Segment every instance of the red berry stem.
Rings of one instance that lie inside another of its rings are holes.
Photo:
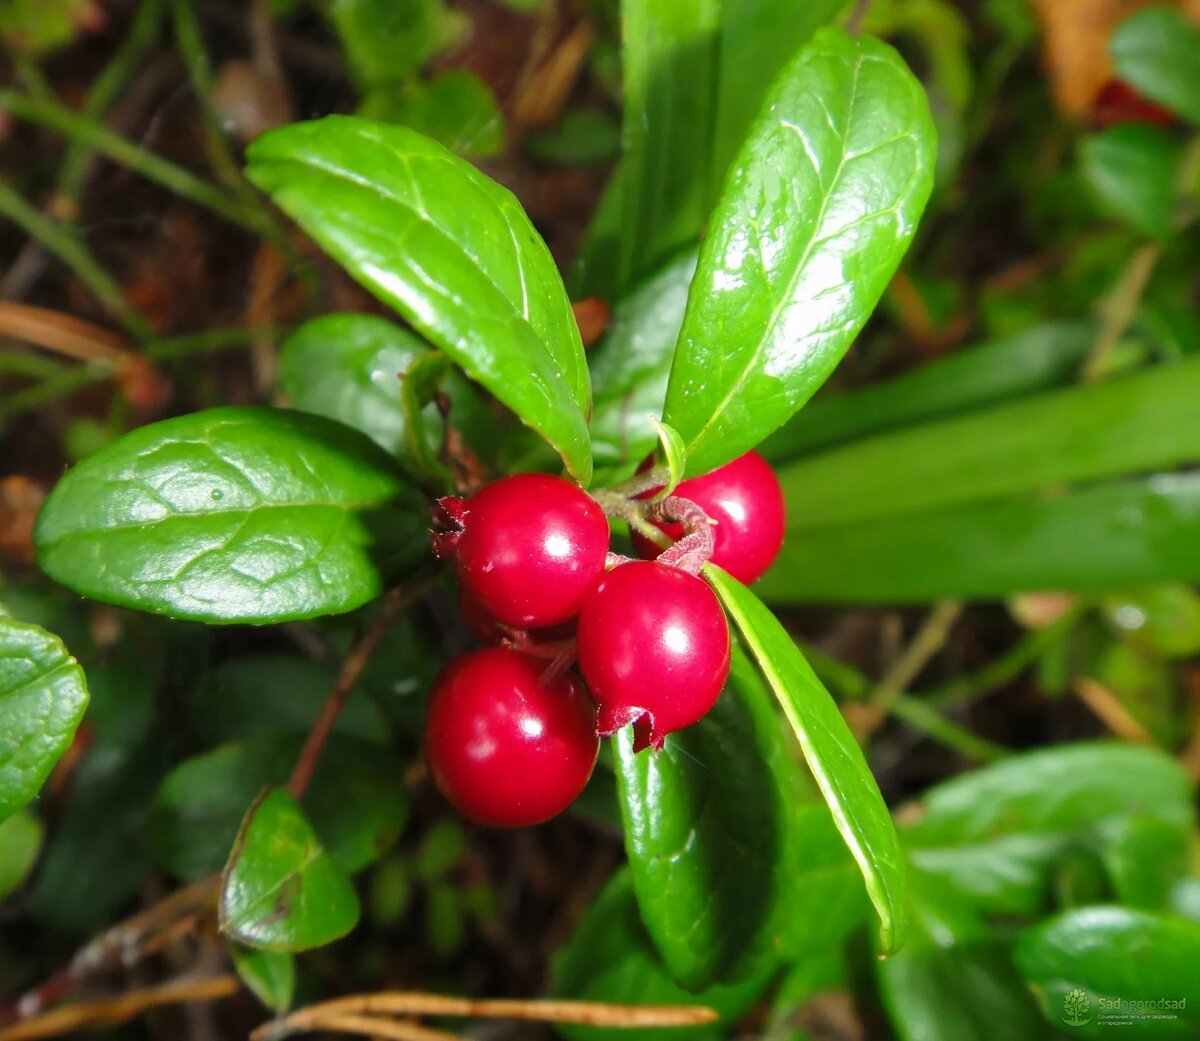
[[[576,640],[563,641],[564,644],[540,676],[540,683],[547,687],[554,686],[567,672],[577,659],[577,649]]]
[[[655,558],[661,563],[698,575],[702,567],[711,559],[715,546],[715,538],[711,520],[702,508],[689,499],[672,495],[650,505],[646,512],[649,521],[672,522],[683,524],[685,535]]]
[[[646,504],[627,497],[626,492],[613,489],[599,489],[592,492],[592,496],[605,512],[606,516],[623,520],[635,531],[660,548],[667,548],[673,544],[669,536],[648,521],[645,516]],[[625,561],[625,557],[607,564],[609,568]]]

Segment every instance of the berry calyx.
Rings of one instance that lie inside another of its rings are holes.
[[[455,659],[440,672],[433,685],[425,726],[426,757],[438,789],[465,817],[485,826],[509,828],[538,824],[565,810],[585,787],[597,758],[599,743],[595,728],[595,708],[582,683],[568,672],[545,682],[546,664],[507,648],[487,648]]]
[[[635,751],[650,745],[659,750],[667,734],[698,722],[717,700],[729,672],[731,645],[728,625],[719,601],[703,580],[680,569],[652,561],[635,561],[616,567],[599,581],[585,599],[580,615],[578,633],[578,663],[599,707],[597,730],[606,736],[633,722],[635,726]]]
[[[587,493],[567,480],[546,474],[521,474],[494,481],[461,504],[456,520],[461,530],[455,533],[452,550],[460,580],[488,614],[510,626],[540,628],[568,620],[577,613],[582,599],[603,570],[608,549],[609,527],[603,510]]]
[[[752,451],[711,472],[682,482],[675,488],[674,496],[694,502],[716,523],[713,530],[715,542],[711,560],[746,585],[754,582],[766,572],[779,553],[785,535],[786,511],[782,490],[773,469],[759,453]],[[653,559],[661,551],[649,539],[635,533],[632,539],[636,550],[642,558]],[[659,528],[677,541],[684,533],[683,525],[658,523]]]

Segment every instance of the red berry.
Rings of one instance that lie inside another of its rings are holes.
[[[599,706],[597,730],[606,735],[635,722],[635,748],[661,747],[666,734],[694,724],[706,714],[720,694],[729,671],[731,646],[728,625],[716,596],[702,580],[682,570],[656,562],[635,561],[615,567],[590,592],[579,615],[578,658],[581,671]]]
[[[488,613],[507,625],[538,628],[562,622],[576,615],[585,594],[603,570],[609,544],[609,527],[603,511],[581,488],[559,477],[541,474],[520,474],[492,482],[465,502],[461,518],[462,530],[453,548],[460,579]]]
[[[785,532],[786,512],[783,494],[774,471],[761,455],[752,451],[709,473],[680,482],[674,494],[695,502],[717,523],[714,529],[715,545],[712,561],[746,585],[756,581],[773,563],[781,548]],[[635,533],[633,539],[636,551],[644,558],[654,558],[661,551],[651,541]],[[676,541],[684,534],[679,524],[659,524],[661,529]]]
[[[1176,121],[1173,112],[1145,98],[1128,84],[1119,79],[1111,79],[1104,84],[1093,103],[1092,114],[1092,123],[1096,130],[1131,122],[1141,122],[1162,127],[1169,127]]]
[[[518,827],[541,823],[566,809],[586,786],[597,757],[599,744],[595,729],[595,708],[581,681],[567,673],[547,685],[543,680],[546,664],[506,648],[487,648],[455,659],[440,672],[433,686],[425,727],[426,755],[439,791],[465,816],[485,826]]]

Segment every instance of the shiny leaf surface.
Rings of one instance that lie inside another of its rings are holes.
[[[907,923],[907,886],[905,864],[895,826],[859,747],[837,707],[785,629],[755,595],[724,572],[710,564],[705,567],[706,577],[724,604],[795,733],[810,770],[843,839],[855,860],[880,921],[879,944],[885,954],[895,950],[902,942]]]
[[[7,616],[0,616],[0,823],[35,797],[59,758],[68,750],[89,701],[84,673],[57,637],[34,625],[25,624]]]
[[[591,390],[582,346],[564,286],[548,249],[513,195],[438,144],[409,129],[351,117],[335,117],[278,128],[255,141],[248,151],[247,175],[363,285],[395,310],[550,443],[581,482],[589,480],[591,463],[586,426]]]
[[[423,556],[424,499],[406,485],[392,460],[360,433],[330,420],[300,412],[233,406],[178,417],[133,430],[75,467],[55,487],[40,512],[35,533],[39,563],[51,577],[86,597],[158,613],[211,622],[268,622],[348,611],[379,594],[386,575]]]
[[[704,473],[738,456],[783,424],[816,390],[833,369],[873,309],[910,240],[933,184],[934,133],[923,89],[892,49],[883,43],[824,28],[785,67],[772,86],[729,175],[709,224],[670,377],[664,419],[681,432],[688,447],[690,473]]]
[[[350,881],[324,850],[293,796],[284,788],[269,790],[248,812],[222,877],[218,919],[223,933],[248,946],[275,951],[300,951],[327,944],[351,931],[359,917],[359,901]]]
[[[1131,15],[1117,27],[1109,43],[1109,49],[1117,74],[1144,96],[1165,106],[1196,124],[1200,124],[1200,79],[1195,72],[1200,66],[1200,29],[1176,7],[1157,5]]]

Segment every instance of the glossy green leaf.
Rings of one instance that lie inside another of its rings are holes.
[[[672,358],[696,264],[696,253],[688,252],[674,259],[615,306],[611,324],[605,338],[589,353],[596,402],[591,425],[593,454],[598,468],[611,467],[624,463],[633,468],[653,449],[657,439],[655,420],[661,415]]]
[[[844,7],[843,0],[808,0],[799,4],[789,0],[723,0],[721,7],[719,51],[719,77],[716,89],[716,124],[710,163],[710,190],[715,198],[727,170],[741,145],[771,83],[785,64],[819,27],[833,20]]]
[[[699,992],[688,992],[675,983],[658,958],[639,916],[629,872],[622,869],[610,880],[579,923],[567,945],[559,951],[553,960],[551,994],[559,998],[633,1004],[701,1004],[715,1009],[725,1024],[733,1021],[745,1011],[769,982],[770,973],[763,973],[737,985],[711,987]],[[571,1041],[610,1041],[615,1032],[607,1029],[563,1024],[555,1029]],[[713,1039],[724,1033],[720,1024],[691,1028],[672,1028],[670,1036],[688,1039]],[[664,1033],[661,1029],[621,1030],[622,1041],[662,1041]]]
[[[1200,124],[1200,79],[1195,72],[1200,66],[1200,29],[1178,8],[1160,5],[1137,12],[1118,25],[1109,42],[1109,49],[1117,75],[1144,96],[1163,105],[1194,123]]]
[[[430,352],[426,344],[409,330],[375,315],[344,313],[326,315],[306,322],[289,335],[282,345],[279,360],[279,384],[292,404],[299,409],[332,418],[362,431],[390,452],[405,458],[405,424],[401,398],[401,378],[415,360]],[[430,409],[427,419],[431,427],[441,427],[435,410]]]
[[[463,158],[480,159],[496,156],[504,147],[504,120],[496,101],[486,84],[473,74],[463,69],[452,69],[425,81],[413,81],[377,86],[369,91],[356,113],[363,117],[403,125],[438,142]]]
[[[1057,1036],[1042,1021],[1037,1008],[1012,965],[1009,945],[985,926],[971,907],[930,885],[914,871],[913,925],[908,943],[897,953],[875,965],[884,1006],[900,1041],[1050,1041]]]
[[[1161,129],[1144,123],[1125,123],[1084,139],[1080,145],[1081,174],[1103,208],[1153,238],[1166,239],[1174,229],[1177,197],[1176,185],[1183,148],[1177,138]]]
[[[1065,1024],[1075,1037],[1102,1038],[1119,1031],[1122,1037],[1159,1041],[1196,1037],[1200,1030],[1200,933],[1200,926],[1184,920],[1121,907],[1098,906],[1069,911],[1037,926],[1022,937],[1014,952],[1015,962],[1041,1004],[1046,1020],[1057,1028]]]
[[[704,473],[742,454],[784,423],[822,385],[872,311],[909,242],[933,185],[934,133],[922,87],[894,51],[879,41],[825,28],[793,58],[776,79],[727,180],[704,243],[670,377],[664,418],[685,437],[691,473]]]
[[[668,474],[667,482],[653,498],[664,498],[672,493],[682,479],[686,465],[686,456],[682,439],[676,430],[661,421],[655,420],[655,425],[658,432],[661,451]]]
[[[1135,849],[1118,841],[1128,819],[1146,816],[1185,839],[1194,821],[1192,781],[1172,758],[1156,750],[1115,743],[1089,743],[1043,750],[1012,757],[935,786],[918,803],[916,820],[901,832],[912,864],[945,891],[957,895],[982,911],[995,914],[1033,914],[1048,907],[1054,874],[1066,863],[1068,853],[1084,843],[1103,851],[1111,870],[1144,871],[1146,859]]]
[[[0,823],[31,800],[39,791],[57,761],[70,746],[89,700],[84,673],[59,639],[37,626],[26,624],[9,617],[0,617]]]
[[[880,921],[880,948],[886,953],[896,950],[903,941],[907,916],[905,865],[895,827],[861,751],[835,703],[806,662],[788,632],[754,594],[722,570],[710,564],[705,567],[706,577],[719,595],[793,729],[810,770],[839,831],[856,862]]]
[[[347,68],[362,86],[403,80],[415,72],[441,49],[453,40],[455,34],[454,21],[440,0],[333,0],[328,6],[328,13],[336,29],[345,53]]]
[[[1105,597],[1100,606],[1115,631],[1128,638],[1138,647],[1165,658],[1185,658],[1200,653],[1200,595],[1190,586],[1180,583],[1166,583]]]
[[[207,746],[269,734],[306,732],[317,718],[336,680],[336,669],[296,655],[264,654],[226,659],[201,676],[186,698],[191,732]],[[386,742],[390,731],[388,722],[375,702],[354,692],[333,724],[333,732],[379,744]],[[264,786],[258,784],[252,795]]]
[[[1193,474],[1174,474],[1109,484],[1067,494],[1048,493],[966,505],[788,534],[776,565],[755,586],[760,597],[771,602],[918,602],[946,597],[993,598],[1037,590],[1104,592],[1157,582],[1200,580],[1200,545],[1195,536],[1200,520],[1200,478]]]
[[[26,810],[20,810],[0,823],[0,900],[5,899],[22,885],[35,863],[41,848],[44,830],[41,821]]]
[[[1053,322],[954,353],[903,375],[840,394],[817,397],[782,428],[756,449],[772,462],[781,462],[818,448],[945,415],[958,413],[1074,383],[1096,335],[1093,325],[1083,322]]]
[[[268,1008],[276,1012],[285,1012],[291,1006],[295,988],[295,968],[293,955],[289,953],[256,949],[235,943],[229,946],[234,967],[239,977],[251,992]]]
[[[273,951],[300,951],[327,944],[347,934],[358,921],[360,903],[347,877],[323,848],[293,796],[286,789],[278,788],[266,792],[248,811],[222,876],[218,910],[220,928],[226,935],[249,946]]]
[[[620,246],[615,289],[622,290],[658,268],[667,258],[695,242],[709,214],[711,202],[708,172],[715,121],[715,85],[718,76],[720,0],[624,0],[621,5],[622,55],[624,107]]]
[[[262,408],[234,407],[213,409],[152,424],[125,435],[68,472],[45,501],[35,532],[39,563],[51,577],[82,595],[124,606],[213,623],[278,621],[348,611],[380,593],[386,573],[420,560],[426,519],[423,498],[406,486],[392,461],[364,436],[340,424],[305,413]]]
[[[796,531],[834,526],[1050,488],[1066,484],[1172,467],[1200,460],[1200,425],[1192,422],[1200,392],[1200,357],[1176,364],[1159,366],[1123,379],[1062,390],[866,439],[794,463],[778,471],[789,510],[789,529]]]
[[[272,734],[222,746],[210,752],[183,761],[166,776],[155,795],[148,833],[151,847],[159,863],[175,875],[189,880],[201,878],[224,864],[246,810],[264,787],[283,783],[289,776],[304,737],[298,733],[289,735]],[[354,873],[378,859],[398,839],[408,816],[408,791],[388,750],[335,734],[328,743],[303,803],[328,853],[343,871]]]
[[[754,694],[735,675],[711,711],[699,724],[671,735],[661,753],[634,753],[630,727],[619,733],[612,743],[628,858],[642,918],[668,970],[682,986],[694,990],[719,982],[737,982],[755,969],[768,942],[786,879],[787,819],[785,760],[781,760],[781,733],[769,705],[758,709],[751,700]]]
[[[582,483],[589,479],[591,462],[586,426],[590,394],[587,366],[570,302],[548,249],[513,195],[441,146],[409,129],[351,117],[333,117],[279,128],[257,139],[248,151],[247,175],[369,290],[393,308],[551,444]]]

